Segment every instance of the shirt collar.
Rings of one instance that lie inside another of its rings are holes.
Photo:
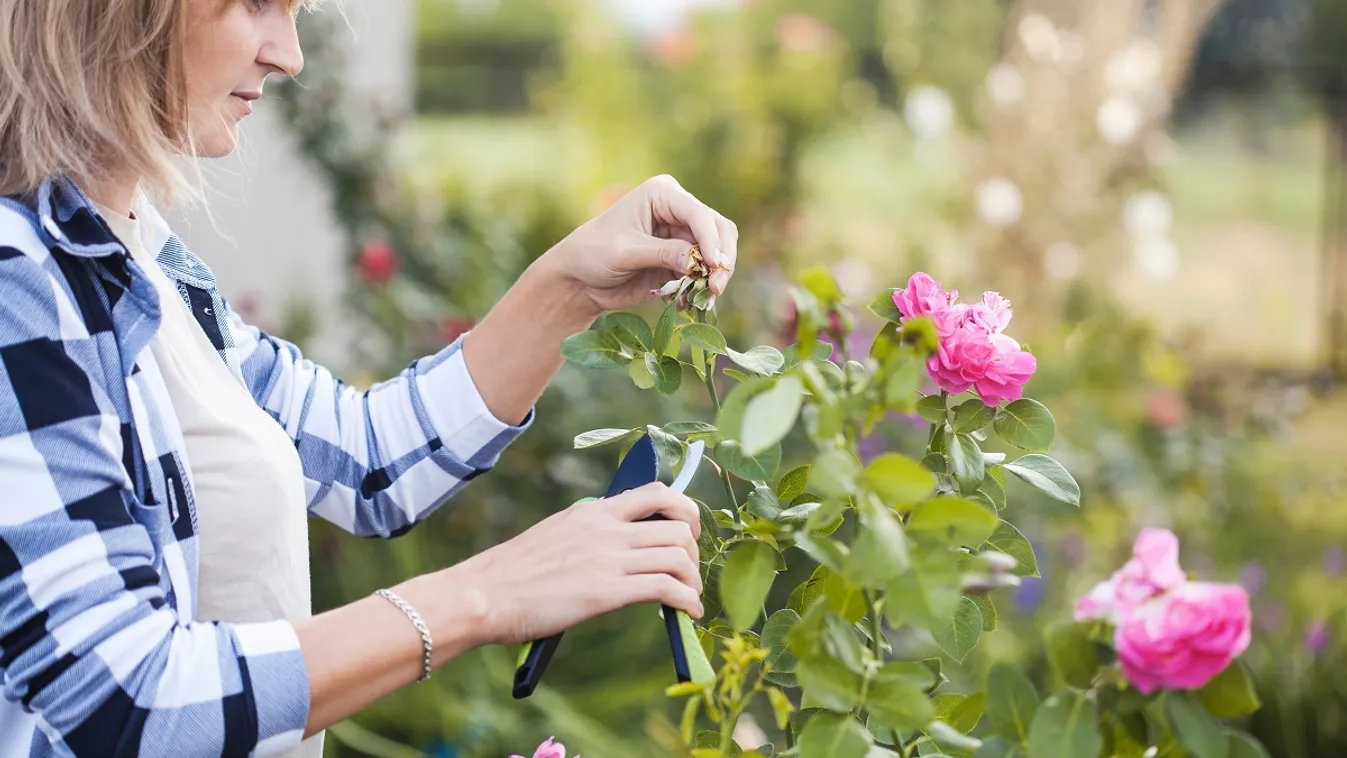
[[[83,257],[100,257],[127,253],[126,249],[97,212],[92,201],[73,181],[63,175],[55,175],[44,180],[38,188],[36,198],[36,210],[39,232],[50,246],[59,248],[73,255]]]

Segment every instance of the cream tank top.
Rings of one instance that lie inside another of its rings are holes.
[[[149,346],[159,366],[181,426],[194,488],[199,531],[199,577],[195,619],[239,623],[304,619],[311,615],[310,575],[306,498],[301,465],[295,446],[280,424],[258,406],[244,386],[231,373],[183,301],[175,286],[143,244],[139,221],[99,205],[98,210],[154,284],[161,300],[162,326]],[[288,758],[321,758],[321,732],[284,755]]]

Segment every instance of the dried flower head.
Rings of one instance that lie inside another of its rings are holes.
[[[662,287],[651,292],[669,302],[674,302],[680,311],[694,308],[704,311],[710,311],[714,306],[717,297],[711,290],[709,284],[710,268],[705,261],[699,246],[694,244],[688,253],[683,276],[668,282]]]

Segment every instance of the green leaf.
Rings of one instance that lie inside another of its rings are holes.
[[[1019,744],[1009,741],[999,736],[993,736],[984,740],[980,749],[974,754],[974,758],[1024,758],[1024,754],[1021,749]]]
[[[1016,559],[1017,565],[1012,573],[1021,577],[1039,577],[1040,575],[1035,555],[1031,544],[1023,534],[1014,526],[1008,522],[1002,520],[996,530],[987,541],[986,546]],[[994,481],[989,478],[985,481]]]
[[[936,712],[936,718],[962,733],[969,733],[975,729],[985,710],[986,697],[984,693],[967,694],[953,693],[943,693],[932,699]]]
[[[823,536],[808,534],[802,534],[797,537],[796,546],[807,554],[816,562],[822,566],[827,566],[832,572],[842,573],[845,569],[849,549],[843,544]]]
[[[799,379],[793,376],[785,376],[772,388],[756,395],[747,403],[740,440],[744,453],[749,456],[756,455],[783,440],[794,426],[804,399],[804,388]]]
[[[651,350],[653,345],[653,335],[650,327],[643,318],[635,314],[627,312],[610,312],[604,316],[602,323],[603,330],[614,335],[621,343],[629,347],[633,353],[637,353]]]
[[[716,425],[726,438],[734,440],[740,439],[743,431],[743,421],[748,404],[755,395],[771,388],[774,384],[770,378],[752,378],[735,386],[724,399],[717,415]]]
[[[806,464],[792,469],[785,474],[777,484],[776,493],[779,499],[784,502],[790,502],[806,491],[809,478],[810,466]]]
[[[677,358],[681,351],[681,339],[677,331],[675,331],[667,344],[661,354],[670,357]]]
[[[902,332],[904,343],[912,345],[923,353],[928,355],[935,352],[939,345],[939,337],[935,324],[929,317],[921,316],[905,320]]]
[[[1055,437],[1056,429],[1055,421],[1050,411],[1042,404],[1031,399],[1025,398],[1011,403],[997,412],[994,422],[994,429],[1001,438],[1011,445],[1033,452],[1044,452],[1049,449]]]
[[[798,745],[798,755],[814,758],[865,758],[872,744],[871,736],[857,720],[847,715],[828,713],[819,713],[811,718],[800,734]]]
[[[715,457],[727,470],[743,479],[751,481],[766,481],[772,478],[780,463],[781,449],[779,443],[755,456],[746,456],[736,441],[723,441],[715,447]]]
[[[981,451],[976,442],[966,434],[958,434],[949,450],[949,459],[954,475],[959,482],[962,490],[967,491],[976,489],[985,477],[985,467]]]
[[[849,575],[865,588],[879,588],[909,569],[908,543],[900,522],[886,507],[878,507],[865,514],[861,521],[861,531],[853,544],[848,563]]]
[[[778,729],[785,729],[789,722],[790,715],[794,710],[794,705],[783,691],[774,687],[768,687],[766,691],[771,704]]]
[[[1187,748],[1198,758],[1227,758],[1229,749],[1228,740],[1219,723],[1190,693],[1176,692],[1169,692],[1164,695],[1166,712],[1183,745]]]
[[[859,463],[849,451],[842,449],[832,449],[821,454],[814,462],[810,470],[810,486],[816,491],[826,496],[837,497],[846,497],[853,492],[861,472]]]
[[[662,394],[669,395],[675,394],[681,384],[682,372],[682,364],[674,358],[667,356],[657,356],[652,353],[645,353],[644,360],[646,369],[654,379],[655,386]]]
[[[676,305],[670,304],[663,311],[654,331],[653,338],[653,352],[664,354],[674,332],[677,319]]]
[[[867,610],[863,589],[851,583],[842,575],[829,570],[824,576],[822,590],[827,607],[840,615],[848,621],[854,623],[863,618]]]
[[[590,330],[572,335],[563,341],[561,350],[563,359],[587,368],[617,368],[625,366],[631,359],[631,354],[625,354],[621,343],[613,335],[602,332]]]
[[[825,620],[825,629],[822,637],[827,655],[839,661],[853,671],[864,676],[866,672],[866,650],[861,636],[856,628],[836,614],[828,614]]]
[[[1215,717],[1224,719],[1242,717],[1256,712],[1262,705],[1245,664],[1241,661],[1235,661],[1196,693],[1202,705]]]
[[[965,434],[982,429],[988,422],[992,420],[996,413],[996,409],[986,406],[980,399],[974,398],[961,404],[955,408],[953,425],[956,433]]]
[[[990,669],[987,680],[987,702],[986,713],[992,732],[1017,743],[1024,743],[1028,738],[1029,727],[1039,706],[1039,697],[1031,681],[1018,669],[1004,663],[997,663]]]
[[[749,513],[758,518],[770,521],[774,521],[779,517],[781,512],[780,503],[772,490],[764,486],[757,486],[749,495],[745,504]]]
[[[1074,758],[1099,755],[1104,744],[1098,728],[1098,716],[1095,706],[1083,694],[1071,692],[1060,692],[1048,698],[1037,710],[1028,732],[1028,754],[1034,758]]]
[[[1078,485],[1072,476],[1055,460],[1047,456],[1039,454],[1028,454],[1010,463],[1003,464],[1002,468],[1014,474],[1022,480],[1053,498],[1072,505],[1079,506],[1081,493]]]
[[[651,425],[647,427],[647,432],[651,437],[660,461],[672,470],[682,460],[684,450],[681,441],[656,426]]]
[[[999,519],[993,511],[976,502],[960,498],[942,497],[921,503],[913,512],[907,523],[909,533],[922,533],[938,537],[953,545],[981,545],[993,534],[999,523]]]
[[[923,550],[913,556],[913,567],[888,586],[884,612],[892,626],[897,627],[907,623],[915,624],[932,631],[943,628],[954,615],[960,599],[959,570],[952,554],[944,551]]]
[[[981,614],[983,632],[991,632],[997,630],[998,620],[998,616],[994,605],[991,599],[986,595],[976,595],[969,598],[976,604]]]
[[[1060,622],[1046,629],[1044,636],[1047,654],[1050,664],[1061,680],[1070,686],[1080,689],[1090,689],[1101,662],[1100,652],[1097,645],[1089,636],[1088,631],[1084,626],[1068,622]]]
[[[945,423],[947,419],[946,398],[940,395],[930,395],[922,398],[917,402],[917,412],[927,421],[934,424]]]
[[[882,319],[893,322],[898,322],[902,316],[894,301],[894,294],[899,290],[889,289],[882,292],[869,303],[867,307],[870,312]]]
[[[736,631],[745,631],[754,625],[762,611],[762,606],[775,578],[777,567],[777,551],[767,544],[755,540],[740,543],[731,550],[724,562],[719,585],[722,602]]]
[[[812,349],[811,353],[806,360],[817,361],[827,361],[831,356],[834,349],[832,344],[827,342],[816,342]],[[803,362],[798,354],[798,344],[790,344],[783,353],[784,362],[783,369],[789,369]]]
[[[749,371],[766,376],[770,376],[780,370],[784,364],[784,357],[777,349],[770,346],[759,346],[751,349],[746,353],[740,353],[726,347],[726,354],[733,362]]]
[[[842,662],[824,655],[799,660],[795,673],[811,706],[844,713],[850,711],[859,703],[862,696],[863,682],[861,675],[846,667]]]
[[[981,747],[981,740],[970,737],[941,720],[937,719],[929,724],[924,731],[929,738],[942,749],[962,754],[968,754]],[[930,752],[924,755],[932,755]]]
[[[609,428],[590,430],[574,438],[574,449],[586,449],[611,444],[620,440],[625,436],[631,434],[639,437],[638,430]]]
[[[1004,488],[999,479],[995,469],[988,469],[988,474],[984,479],[978,490],[997,511],[1005,509],[1007,502]]]
[[[880,670],[869,684],[865,701],[873,722],[886,729],[909,731],[924,728],[935,716],[935,708],[925,693],[925,683],[933,678],[917,679],[906,668],[895,672],[888,667],[896,664],[890,664]]]
[[[1234,730],[1226,730],[1229,754],[1227,758],[1271,758],[1265,747],[1250,735]]]
[[[982,618],[976,604],[966,597],[961,597],[953,618],[945,628],[934,633],[936,641],[948,656],[959,662],[963,661],[976,645],[982,633]]]
[[[629,371],[629,375],[633,382],[639,389],[646,390],[653,389],[656,385],[656,381],[646,364],[646,357],[652,355],[649,353],[645,353],[633,359],[628,365]]]
[[[674,435],[690,435],[713,434],[717,433],[718,429],[714,425],[698,421],[681,421],[679,422],[671,422],[664,425],[663,430]]]
[[[881,371],[889,371],[888,362],[896,356],[895,350],[899,349],[901,342],[897,323],[885,323],[875,337],[872,342],[868,353],[872,360],[881,367]]]
[[[923,362],[913,357],[906,357],[885,383],[884,402],[891,409],[906,414],[910,414],[916,411],[918,394],[922,383],[926,376],[926,370]]]
[[[841,291],[835,279],[826,267],[820,265],[812,267],[801,274],[801,285],[821,302],[825,304],[837,301],[842,298]]]
[[[799,585],[789,594],[786,608],[794,611],[802,616],[817,600],[823,596],[823,588],[826,569],[819,567],[807,581]]]
[[[700,348],[706,352],[718,354],[726,354],[726,341],[722,333],[715,327],[709,324],[693,322],[680,325],[676,330],[684,343]]]
[[[787,644],[787,636],[792,626],[800,620],[800,616],[796,611],[789,609],[781,609],[772,614],[763,626],[761,637],[761,646],[769,651],[766,663],[775,671],[783,673],[793,673],[797,666],[797,659]]]
[[[908,507],[927,498],[935,488],[935,478],[925,467],[907,457],[894,453],[885,453],[875,458],[865,470],[866,483],[886,504],[904,510]]]

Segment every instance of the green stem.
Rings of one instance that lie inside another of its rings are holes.
[[[714,375],[716,355],[710,352],[706,353],[705,382],[714,411],[718,415],[721,409],[721,403],[718,390],[714,381]],[[740,522],[739,505],[729,473],[724,467],[720,466],[721,479],[730,501],[733,505],[733,512],[736,522]],[[706,323],[706,314],[700,314],[699,319]]]
[[[730,746],[733,742],[733,732],[740,714],[740,711],[736,709],[731,712],[728,717],[722,723],[720,737],[720,751],[722,755],[729,755]]]
[[[878,610],[878,602],[874,592],[867,589],[864,593],[870,619],[871,635],[871,648],[876,660],[882,663],[883,659],[882,644],[882,622]]]

